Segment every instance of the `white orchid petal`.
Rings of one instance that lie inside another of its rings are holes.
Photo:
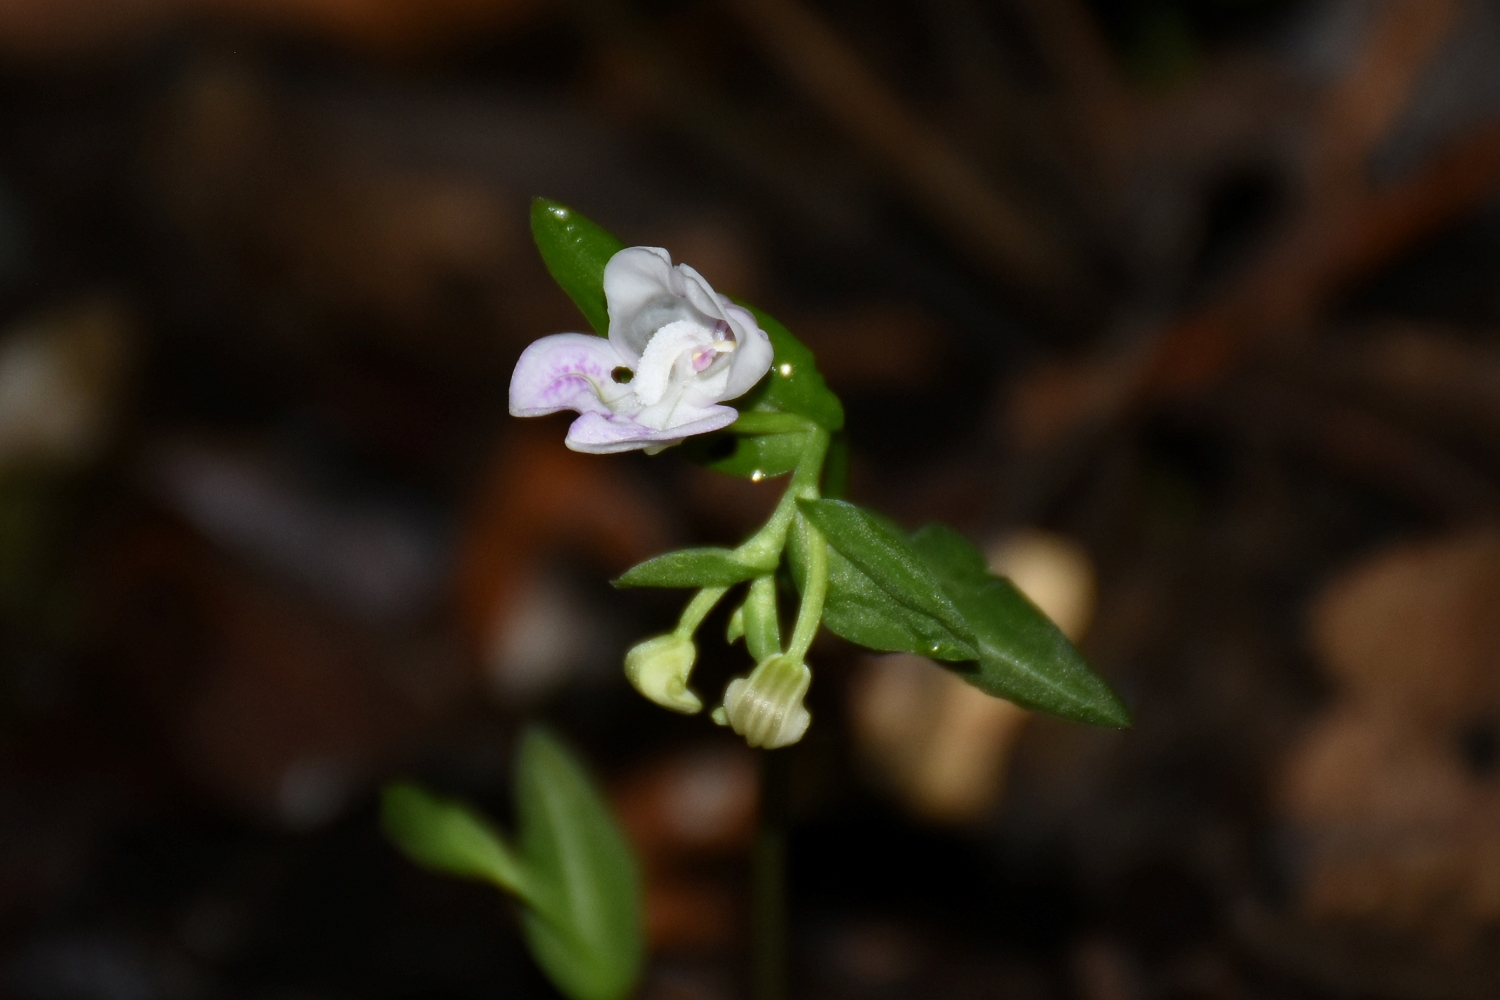
[[[665,428],[653,428],[626,415],[609,415],[593,412],[582,414],[570,427],[565,443],[569,449],[579,452],[597,454],[609,454],[641,449],[662,448],[678,443],[686,437],[722,430],[737,418],[738,412],[729,407],[716,406],[709,410],[695,410],[692,415],[694,419]]]
[[[605,266],[604,288],[610,318],[609,339],[619,353],[628,358],[632,366],[639,361],[652,334],[662,326],[682,317],[684,301],[673,289],[675,273],[667,250],[653,247],[631,247],[616,253]]]
[[[624,363],[609,342],[597,336],[575,333],[567,333],[544,337],[528,346],[522,354],[513,373],[509,393],[510,415],[524,417],[539,416],[570,409],[580,412],[613,413],[616,408],[612,403],[629,393],[629,387],[615,382],[611,373]]]
[[[770,368],[775,352],[767,334],[758,327],[753,316],[748,310],[731,303],[725,306],[726,319],[737,333],[738,345],[732,357],[729,372],[721,399],[733,399],[742,395],[755,386]]]
[[[727,320],[721,298],[695,269],[685,263],[675,266],[676,278],[674,291],[686,299],[694,308],[706,318]]]

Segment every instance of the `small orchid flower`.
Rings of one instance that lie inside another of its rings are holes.
[[[603,280],[609,318],[608,339],[577,333],[554,334],[534,342],[520,356],[510,384],[510,413],[515,416],[539,416],[570,409],[581,414],[570,427],[565,442],[572,451],[601,454],[643,449],[650,455],[692,436],[722,429],[738,418],[737,410],[721,403],[747,393],[768,372],[774,353],[769,339],[749,311],[718,295],[692,267],[673,264],[666,249],[633,246],[616,253],[606,264]]]

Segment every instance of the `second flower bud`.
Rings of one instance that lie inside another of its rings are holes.
[[[783,654],[764,659],[747,678],[734,679],[726,688],[723,706],[715,715],[716,721],[729,725],[752,747],[774,749],[794,743],[801,739],[810,724],[810,714],[802,702],[811,683],[811,670],[798,659]]]

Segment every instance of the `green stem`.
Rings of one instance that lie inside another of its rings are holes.
[[[753,1000],[783,1000],[786,995],[787,937],[786,892],[786,822],[789,755],[783,753],[761,754],[762,765],[759,814],[753,857]]]
[[[684,638],[691,638],[703,620],[728,590],[728,587],[707,587],[700,590],[685,608],[674,631],[675,635]]]
[[[784,1000],[786,993],[787,939],[786,894],[786,811],[788,754],[762,754],[761,804],[753,858],[753,1000]],[[810,543],[808,577],[792,639],[791,653],[802,660],[820,623],[827,587],[827,549],[821,534],[797,512],[796,501],[800,498],[817,499],[831,434],[820,426],[809,430],[807,442],[786,490],[768,522],[735,552],[748,563],[773,566],[779,562],[794,518],[798,519]],[[769,602],[771,622],[775,614],[775,581],[769,574],[753,582],[751,601]]]
[[[803,662],[821,623],[827,594],[829,562],[827,544],[820,530],[799,513],[797,517],[797,527],[801,531],[806,561],[806,577],[797,618],[787,652],[789,657],[799,662]]]
[[[735,550],[735,557],[752,566],[775,566],[785,545],[786,537],[796,511],[796,499],[801,498],[816,498],[819,494],[819,482],[830,442],[830,434],[820,426],[808,431],[806,444],[786,490],[766,524]]]
[[[777,607],[776,583],[773,575],[765,575],[752,581],[744,606],[744,621],[746,648],[754,660],[758,663],[781,652],[781,639]]]

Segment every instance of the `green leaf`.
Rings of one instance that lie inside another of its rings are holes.
[[[740,435],[760,435],[805,432],[812,430],[816,425],[806,417],[792,413],[775,412],[767,410],[748,410],[740,413],[737,419],[727,428],[725,432]]]
[[[918,653],[939,660],[970,660],[975,654],[975,646],[950,631],[936,619],[903,606],[834,549],[830,549],[829,570],[829,593],[825,604],[824,623],[834,633],[852,642],[878,651]]]
[[[740,419],[726,431],[689,440],[682,445],[684,457],[719,472],[755,480],[779,476],[793,471],[805,445],[807,434],[772,419],[777,415],[802,417],[834,433],[843,427],[844,417],[841,401],[826,387],[811,351],[773,317],[746,304],[772,342],[774,354],[771,370],[748,394],[727,402],[740,411]]]
[[[644,952],[640,874],[633,854],[600,793],[576,759],[547,731],[533,727],[523,735],[516,765],[517,803],[521,850],[537,888],[538,903],[524,914],[523,926],[531,952],[556,985],[573,1000],[619,1000],[630,993],[640,974]]]
[[[627,571],[613,582],[618,588],[651,587],[674,588],[695,588],[733,585],[769,572],[775,567],[749,565],[737,559],[731,550],[724,548],[694,548],[669,552],[641,563]]]
[[[958,640],[960,648],[967,647],[966,659],[976,656],[972,629],[921,557],[914,551],[903,535],[885,520],[846,501],[798,499],[798,507],[826,537],[829,544],[898,605],[934,619]]]
[[[842,402],[828,388],[817,368],[814,356],[786,327],[768,314],[752,306],[741,303],[755,315],[758,324],[771,340],[774,353],[772,367],[767,377],[748,393],[733,403],[737,409],[798,414],[808,418],[831,432],[841,431],[844,421]]]
[[[802,432],[744,435],[722,432],[688,439],[681,446],[684,457],[716,471],[758,481],[792,472],[806,447],[807,434]]]
[[[531,205],[531,223],[534,240],[549,272],[580,309],[595,332],[602,336],[608,334],[609,318],[603,286],[604,267],[612,256],[624,248],[624,244],[610,233],[575,211],[554,201],[536,197]]]
[[[874,650],[890,652],[912,652],[943,660],[973,660],[978,654],[975,646],[952,633],[936,618],[902,605],[835,549],[830,547],[828,588],[822,622],[830,631],[851,642]],[[793,580],[799,591],[803,589],[805,578],[805,541],[795,527],[789,535],[788,554]]]
[[[522,929],[532,955],[559,990],[574,1000],[621,1000],[630,994],[640,974],[644,953],[641,884],[636,859],[601,795],[577,760],[548,733],[534,726],[523,735],[517,756],[515,777],[520,850],[512,849],[492,827],[466,807],[407,784],[394,784],[383,794],[382,821],[387,834],[418,864],[435,871],[488,881],[517,896],[523,904]]]
[[[523,865],[496,831],[464,805],[431,794],[410,783],[398,783],[386,788],[382,798],[382,825],[387,834],[414,862],[427,869],[463,877],[483,880],[524,898],[529,888]]]
[[[978,662],[953,667],[968,682],[990,694],[1011,700],[1019,705],[1075,721],[1104,726],[1123,727],[1131,724],[1129,711],[1057,627],[1009,581],[988,573],[983,555],[959,533],[943,525],[933,523],[912,534],[911,543],[971,626],[979,648]]]

